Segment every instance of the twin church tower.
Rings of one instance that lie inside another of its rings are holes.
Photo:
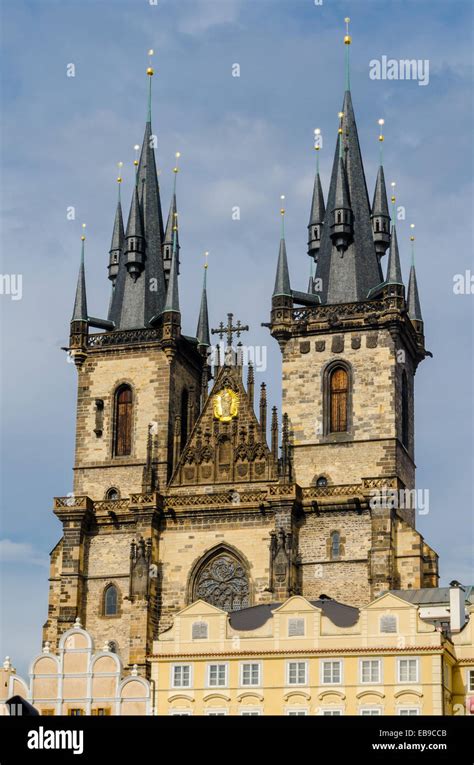
[[[414,265],[406,291],[400,266],[395,217],[389,214],[383,167],[379,166],[372,206],[369,201],[350,90],[346,85],[327,200],[317,172],[310,212],[308,252],[317,267],[306,293],[292,289],[285,240],[281,239],[268,328],[282,354],[282,412],[268,411],[264,382],[255,401],[253,368],[245,370],[234,353],[222,354],[213,367],[208,363],[211,340],[205,278],[195,336],[182,333],[178,281],[186,274],[186,255],[180,257],[176,189],[164,227],[149,109],[126,229],[118,200],[107,272],[113,288],[106,320],[88,314],[84,264],[84,242],[68,345],[78,373],[77,420],[73,496],[55,498],[54,511],[64,529],[52,553],[48,615],[43,636],[53,647],[78,616],[99,646],[106,643],[120,654],[125,666],[136,664],[144,674],[154,638],[172,624],[175,613],[199,598],[227,611],[281,601],[296,592],[313,601],[323,595],[353,605],[366,604],[385,590],[437,586],[437,556],[415,528],[415,511],[396,499],[415,486],[414,441],[414,377],[418,364],[427,356]],[[230,317],[218,330],[230,349],[244,327]]]

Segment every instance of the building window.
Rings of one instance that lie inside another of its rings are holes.
[[[398,683],[418,683],[418,658],[398,658]]]
[[[469,692],[474,692],[474,669],[469,669],[467,672],[467,684]]]
[[[360,715],[363,716],[380,716],[381,714],[381,709],[377,707],[369,708],[371,707],[365,707],[367,708],[362,708],[360,711]]]
[[[319,487],[325,487],[328,485],[328,481],[326,477],[324,476],[319,476],[316,482],[316,486]]]
[[[261,716],[261,710],[257,709],[251,709],[247,710],[241,710],[241,716]]]
[[[329,432],[333,433],[340,432],[346,432],[348,429],[348,407],[349,379],[347,370],[341,366],[337,366],[331,370],[329,377],[329,396],[330,400],[329,413],[330,420],[329,425]]]
[[[397,620],[396,616],[392,615],[383,615],[380,619],[380,633],[392,634],[397,633]]]
[[[84,710],[80,708],[70,708],[68,711],[68,716],[80,716],[84,715]]]
[[[333,531],[331,534],[331,559],[336,559],[340,558],[340,552],[341,554],[340,545],[340,533],[337,531]]]
[[[112,584],[107,586],[104,592],[104,599],[103,612],[104,616],[114,616],[118,615],[118,591],[115,585]]]
[[[308,714],[308,710],[306,709],[295,709],[293,710],[287,710],[287,716],[307,716]]]
[[[206,710],[206,715],[209,716],[227,716],[229,712],[225,709],[221,709],[217,710]]]
[[[363,683],[376,684],[381,682],[381,662],[377,659],[366,659],[360,661],[360,682]]]
[[[248,662],[241,664],[241,686],[258,686],[262,683],[260,679],[261,669],[260,664],[255,662]]]
[[[45,709],[41,710],[41,716],[54,716],[55,714],[55,710],[51,708],[47,708],[49,709]]]
[[[111,712],[110,708],[106,707],[102,707],[94,709],[91,711],[92,716],[108,716],[112,713]]]
[[[305,636],[305,622],[304,618],[289,618],[288,623],[288,637]]]
[[[189,710],[170,710],[169,713],[170,716],[191,716],[192,714],[193,713]]]
[[[181,396],[181,422],[180,445],[180,450],[182,451],[186,444],[188,436],[188,418],[189,398],[189,394],[187,389],[183,389]]]
[[[208,639],[208,624],[203,621],[197,621],[192,624],[192,640],[201,639]]]
[[[110,487],[112,488],[108,489],[105,496],[106,500],[111,501],[117,500],[120,498],[119,491],[114,487]]]
[[[187,664],[182,664],[180,665],[174,665],[172,668],[172,688],[191,688],[191,665]]]
[[[247,608],[250,604],[250,589],[248,577],[245,568],[237,558],[226,552],[217,552],[210,560],[206,560],[194,580],[191,602],[201,599],[213,605],[226,611],[233,611]]]
[[[114,456],[127,456],[131,454],[132,450],[132,418],[133,406],[132,391],[129,385],[122,385],[117,390],[115,396],[115,423],[114,446]]]
[[[339,660],[323,660],[321,663],[321,680],[322,684],[340,684],[342,681],[342,662]]]
[[[323,716],[342,716],[342,714],[343,714],[341,709],[325,709],[321,712]]]
[[[308,667],[306,661],[291,661],[287,663],[287,681],[288,685],[307,685],[307,671]]]
[[[402,430],[402,443],[407,449],[409,445],[409,406],[408,383],[406,371],[404,370],[402,374],[402,414],[401,418]]]
[[[398,715],[403,716],[416,716],[420,714],[420,709],[417,707],[406,707],[404,708],[399,708],[397,712]]]
[[[227,664],[209,664],[208,667],[208,687],[227,687]]]

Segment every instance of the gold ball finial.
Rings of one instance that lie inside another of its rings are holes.
[[[122,182],[121,171],[122,166],[123,168],[123,162],[119,162],[118,161],[117,166],[119,169],[119,175],[117,178],[117,182],[120,183]]]
[[[346,34],[344,38],[344,42],[346,45],[350,45],[352,41],[352,39],[349,33],[349,27],[350,19],[349,17],[345,17],[344,22],[345,20],[346,28]]]
[[[85,231],[86,225],[84,222],[82,225],[83,232],[81,236],[81,240],[84,241],[85,241],[86,237],[85,236]]]
[[[413,230],[415,229],[415,224],[411,223],[413,224],[410,224],[411,234],[410,239],[412,242],[415,241],[415,238]]]
[[[285,209],[283,205],[284,205],[285,195],[281,195],[280,197],[281,203],[282,201],[282,206],[280,210],[280,214],[283,216],[285,213]]]
[[[153,49],[149,49],[148,51],[148,55],[150,58],[149,66],[148,67],[146,71],[146,74],[149,76],[153,76],[154,72],[154,70],[151,65],[151,58],[154,54],[154,50]]]
[[[207,250],[204,254],[205,258],[205,262],[204,267],[206,270],[208,267],[208,259],[209,253]]]
[[[135,144],[134,147],[133,146],[135,152],[138,152],[140,148],[141,147],[137,144]],[[138,158],[136,155],[134,162],[134,166],[137,167],[139,163]]]

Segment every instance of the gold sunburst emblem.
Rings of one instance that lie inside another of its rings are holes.
[[[236,392],[229,388],[224,388],[213,396],[213,402],[214,416],[222,422],[228,422],[237,416],[239,408],[239,397]]]

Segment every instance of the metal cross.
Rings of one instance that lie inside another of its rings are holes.
[[[234,333],[236,333],[237,337],[240,337],[241,332],[250,330],[248,325],[242,325],[240,321],[241,320],[237,321],[236,326],[233,326],[233,314],[229,313],[227,316],[227,326],[225,326],[221,320],[219,327],[215,329],[211,329],[211,334],[219,334],[221,341],[226,334],[227,336],[227,346],[230,347],[232,346],[232,338]]]

